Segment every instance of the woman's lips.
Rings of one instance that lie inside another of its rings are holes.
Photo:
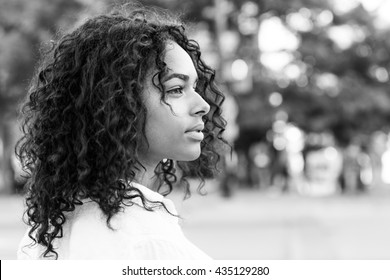
[[[198,141],[202,141],[204,138],[204,134],[200,131],[187,131],[189,132],[184,133],[188,136],[193,139]]]

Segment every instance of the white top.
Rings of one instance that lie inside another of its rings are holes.
[[[110,222],[114,230],[107,228],[106,219],[96,202],[90,201],[76,207],[75,211],[69,213],[63,228],[63,237],[54,240],[53,245],[58,255],[58,259],[120,259],[143,260],[164,260],[209,259],[211,258],[186,239],[178,222],[178,218],[168,213],[162,206],[151,211],[145,210],[142,206],[141,200],[136,198],[133,206],[128,207],[114,215]],[[20,243],[17,254],[18,259],[43,259],[41,255],[44,251],[43,246],[39,245],[30,246],[32,241],[28,236],[28,230]],[[178,214],[172,201],[153,191],[141,185],[133,183],[131,184],[140,190],[146,198],[152,201],[162,201],[171,213]]]

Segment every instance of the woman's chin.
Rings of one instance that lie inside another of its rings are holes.
[[[193,161],[199,158],[199,157],[201,153],[200,149],[199,151],[195,151],[191,153],[187,153],[182,155],[180,160],[179,158],[178,161]]]

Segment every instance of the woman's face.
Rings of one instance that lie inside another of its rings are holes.
[[[140,161],[146,164],[156,164],[164,158],[182,161],[189,161],[197,159],[200,155],[201,151],[200,144],[203,139],[203,124],[202,117],[209,112],[210,108],[208,104],[195,90],[198,78],[196,70],[190,57],[185,50],[173,41],[169,41],[166,48],[165,62],[167,66],[168,71],[161,79],[166,95],[165,104],[161,99],[161,92],[153,85],[152,80],[153,76],[157,73],[157,70],[150,71],[143,94],[145,105],[147,109],[146,128],[146,136],[149,143],[149,148],[145,147],[140,154]]]

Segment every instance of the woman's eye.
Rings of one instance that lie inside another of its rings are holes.
[[[183,94],[183,88],[181,87],[176,87],[178,88],[174,88],[167,91],[168,94],[174,94],[179,95]]]

